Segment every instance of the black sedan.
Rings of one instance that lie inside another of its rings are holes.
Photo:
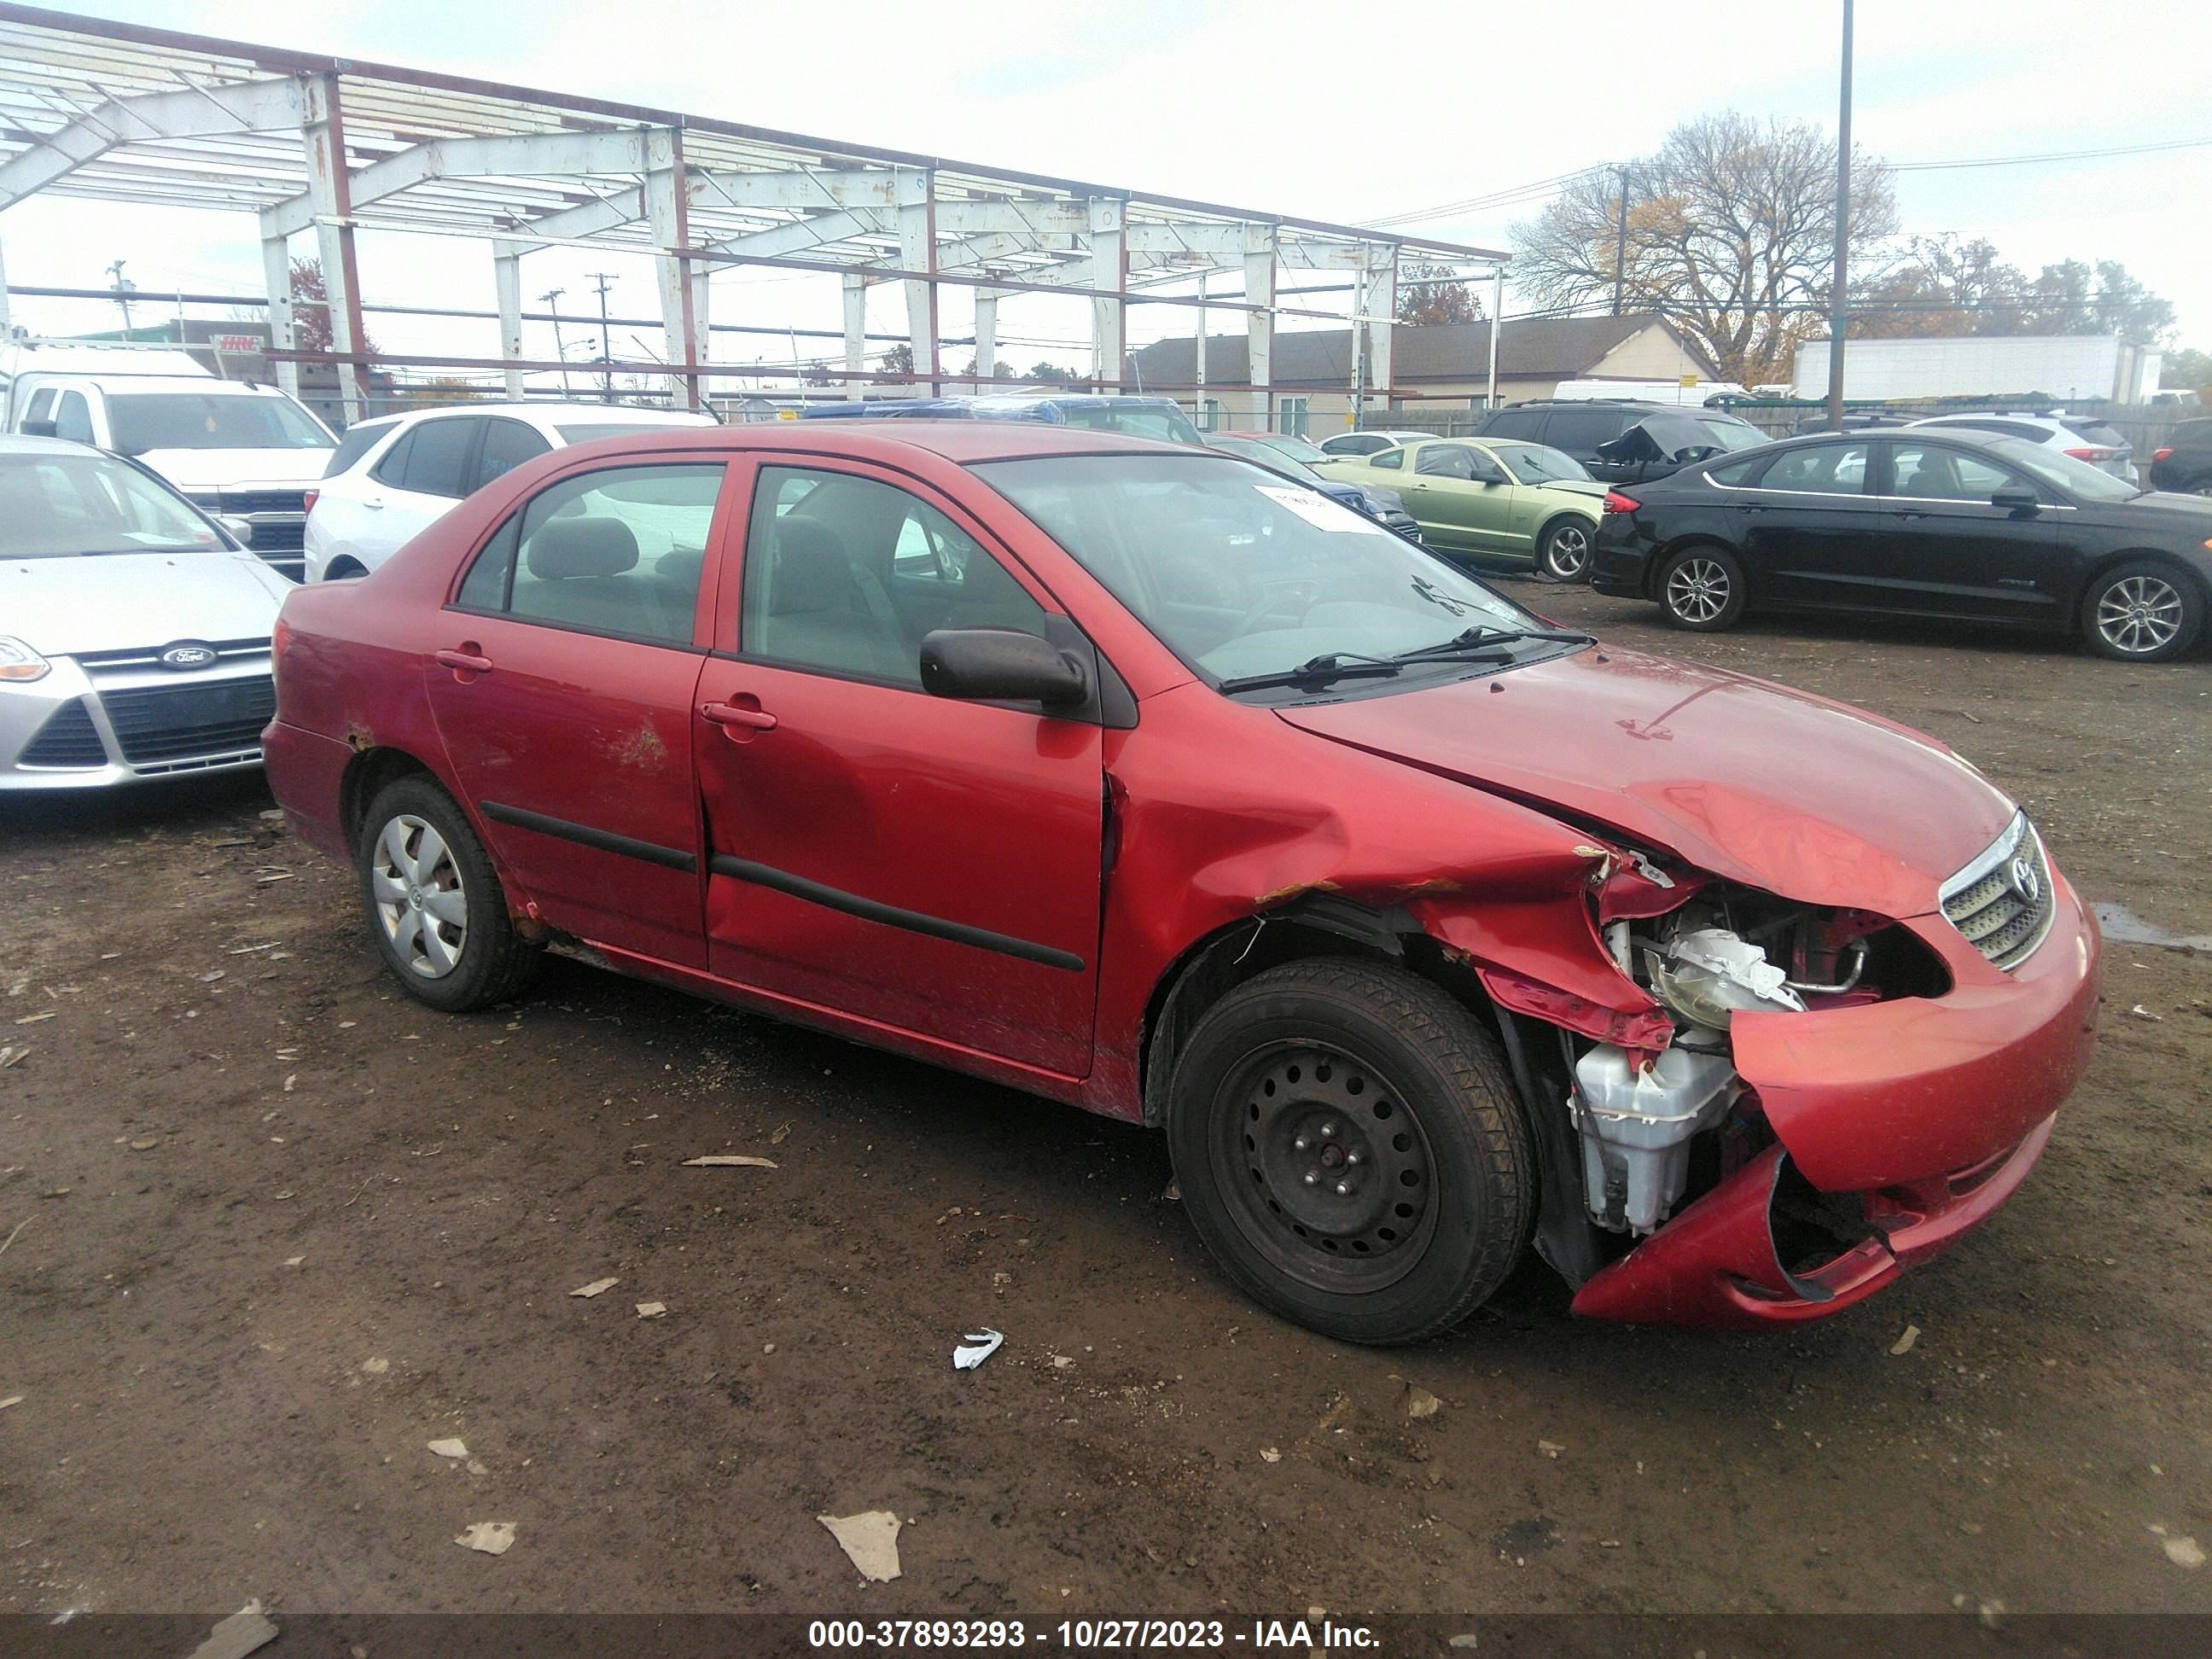
[[[1729,629],[1749,610],[1850,611],[1967,620],[2080,636],[2102,655],[2136,662],[2164,661],[2186,653],[2199,636],[2212,591],[2212,500],[2144,491],[2084,464],[2015,438],[1905,428],[1799,438],[1695,465],[1662,480],[1618,487],[1607,495],[1594,552],[1592,584],[1600,592],[1657,602],[1672,624],[1699,632]]]
[[[1212,431],[1203,435],[1206,445],[1254,463],[1322,493],[1414,543],[1423,544],[1421,530],[1396,490],[1340,481],[1324,477],[1274,444],[1272,434],[1251,434]]]

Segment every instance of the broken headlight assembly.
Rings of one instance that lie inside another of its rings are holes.
[[[1886,919],[1871,914],[1802,905],[1747,890],[1712,885],[1662,917],[1607,927],[1606,941],[1617,965],[1650,993],[1679,1022],[1673,1044],[1654,1054],[1600,1042],[1576,1058],[1571,1111],[1581,1142],[1586,1205],[1596,1225],[1638,1236],[1655,1231],[1681,1202],[1691,1183],[1696,1146],[1716,1143],[1732,1121],[1748,1133],[1765,1134],[1746,1085],[1735,1068],[1728,1035],[1735,1015],[1748,1012],[1805,1013],[1906,994],[1940,994],[1948,983],[1932,953]]]

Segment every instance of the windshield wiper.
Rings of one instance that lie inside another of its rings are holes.
[[[1578,631],[1555,629],[1510,629],[1478,624],[1443,642],[1397,653],[1390,660],[1401,663],[1458,657],[1469,653],[1488,653],[1491,647],[1519,641],[1530,641],[1577,644],[1594,644],[1595,636]]]
[[[1273,672],[1236,677],[1220,681],[1217,689],[1224,694],[1278,686],[1319,687],[1339,678],[1389,677],[1401,672],[1400,660],[1370,658],[1350,653],[1319,654],[1291,669]]]

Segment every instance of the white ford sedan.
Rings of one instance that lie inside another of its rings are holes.
[[[274,712],[270,640],[289,580],[156,476],[130,462],[81,444],[42,437],[0,436],[0,791],[88,788],[260,765],[260,733]]]

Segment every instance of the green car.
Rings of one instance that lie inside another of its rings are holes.
[[[1607,485],[1592,479],[1581,464],[1559,449],[1522,441],[1470,439],[1430,439],[1356,458],[1335,458],[1310,464],[1325,477],[1397,491],[1431,550],[1486,564],[1531,568],[1545,580],[1581,582],[1589,575],[1592,543]]]

